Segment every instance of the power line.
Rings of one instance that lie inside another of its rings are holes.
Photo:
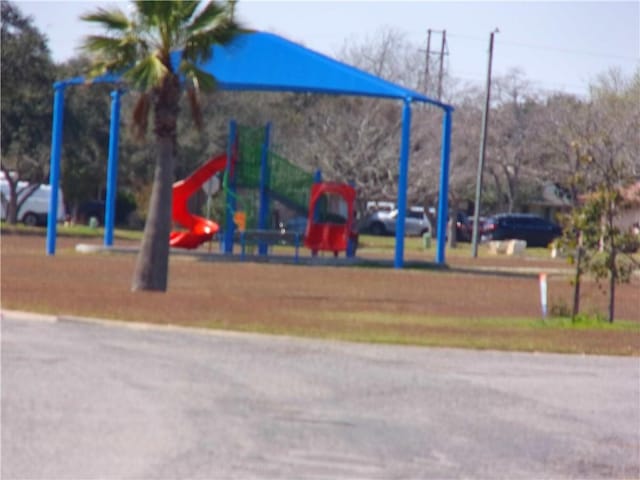
[[[576,89],[583,90],[589,86],[589,81],[585,81],[581,84],[576,83],[554,82],[533,78],[526,76],[525,80],[533,85],[531,86],[540,85],[547,90],[570,89]],[[453,70],[451,73],[451,77],[455,79],[465,80],[477,83],[483,81],[483,74],[479,72],[465,72]]]
[[[595,52],[585,51],[570,49],[548,46],[527,44],[518,42],[500,42],[504,45],[521,47],[549,51],[553,51],[565,53],[598,57],[636,61],[640,61],[640,57],[633,57]]]
[[[553,51],[572,54],[593,56],[607,58],[611,58],[635,61],[640,61],[640,57],[634,57],[607,53],[582,50],[570,49],[560,47],[545,45],[538,45],[518,42],[500,41],[501,45],[521,47],[540,50]],[[449,33],[450,37],[458,38],[476,41],[483,42],[486,40],[477,37],[461,34],[455,34]]]

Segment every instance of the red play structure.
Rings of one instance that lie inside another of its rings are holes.
[[[205,182],[216,173],[225,170],[227,163],[227,154],[222,154],[212,158],[188,177],[175,183],[173,187],[173,202],[172,215],[173,221],[188,230],[172,231],[170,235],[170,246],[175,247],[193,249],[212,238],[219,230],[218,224],[205,218],[190,213],[188,209],[188,201],[191,196],[200,189]]]
[[[317,182],[312,185],[309,204],[308,222],[304,242],[314,255],[319,251],[332,251],[336,257],[341,251],[349,253],[350,248],[354,250],[357,242],[357,235],[354,231],[354,205],[356,194],[355,189],[351,186],[343,183],[325,182]]]
[[[354,231],[354,205],[356,194],[355,189],[350,185],[332,182],[317,182],[312,185],[310,195],[308,221],[303,244],[315,255],[320,251],[331,251],[337,256],[340,252],[354,251],[358,236]],[[209,178],[227,167],[227,154],[221,154],[212,158],[185,179],[176,182],[173,187],[173,198],[172,217],[174,222],[186,230],[173,230],[170,235],[170,247],[194,249],[212,238],[219,230],[219,224],[188,211],[188,199],[199,190]]]
[[[242,227],[242,241],[256,242],[262,250],[261,254],[267,254],[268,243],[281,244],[293,241],[279,230],[269,230],[268,221],[270,195],[278,196],[278,201],[285,202],[288,197],[264,179],[274,178],[262,172],[270,168],[264,145],[268,145],[268,136],[258,140],[257,144],[240,145],[234,122],[230,128],[230,138],[233,145],[230,162],[224,153],[211,158],[187,178],[174,183],[172,215],[173,222],[182,228],[170,233],[170,247],[194,249],[213,238],[220,228],[217,223],[192,213],[188,210],[188,201],[212,176],[225,170],[224,186],[226,198],[226,224],[222,243],[225,253],[233,253],[234,232],[239,226],[229,219],[236,217],[235,205],[237,197],[236,183],[238,171],[244,171],[245,176],[252,177],[256,172],[248,169],[255,169],[255,159],[249,156],[258,152],[260,169],[260,202],[258,226],[251,228]],[[341,183],[321,181],[321,173],[317,172],[314,183],[309,183],[308,219],[304,239],[295,236],[296,248],[302,239],[314,256],[320,251],[334,252],[335,257],[341,252],[346,252],[347,256],[353,256],[357,242],[357,235],[354,231],[354,205],[356,193],[352,186]],[[295,209],[306,210],[304,203],[293,203]],[[250,142],[250,136],[245,133],[243,138],[248,137]],[[257,188],[253,184],[247,188]]]

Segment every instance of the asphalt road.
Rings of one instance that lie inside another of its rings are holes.
[[[2,479],[156,479],[299,478],[312,479],[369,478],[510,478],[640,478],[640,364],[637,358],[505,353],[354,344],[253,335],[202,332],[173,328],[124,326],[120,324],[35,320],[17,313],[2,312]]]

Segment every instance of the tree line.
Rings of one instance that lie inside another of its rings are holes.
[[[640,72],[628,77],[613,69],[593,79],[586,98],[564,93],[542,92],[533,88],[521,71],[514,70],[505,76],[494,78],[482,202],[483,214],[519,211],[538,198],[544,184],[555,183],[573,204],[581,193],[571,181],[578,172],[575,145],[597,150],[596,160],[602,159],[606,148],[624,165],[629,179],[640,178]],[[202,95],[203,130],[199,132],[187,116],[178,119],[179,156],[174,172],[179,179],[215,152],[225,148],[228,119],[256,126],[272,121],[275,144],[285,156],[309,170],[322,169],[326,179],[355,181],[362,207],[367,200],[395,200],[402,110],[396,101],[375,99],[286,93],[215,92]],[[2,1],[2,170],[16,172],[20,178],[34,182],[47,182],[54,80],[87,73],[88,59],[81,55],[59,65],[52,62],[46,38],[12,2]],[[102,198],[105,188],[110,106],[109,85],[71,87],[66,91],[62,184],[70,213],[85,200]],[[471,214],[474,195],[484,89],[444,75],[443,100],[455,107],[451,149],[450,204]],[[369,39],[350,40],[338,54],[339,59],[389,80],[421,92],[424,85],[424,60],[418,46],[407,42],[402,32],[385,28]],[[414,109],[408,200],[412,205],[435,206],[438,190],[441,120],[439,110],[423,106]],[[142,218],[145,214],[152,180],[151,147],[141,143],[128,128],[137,94],[132,92],[123,97],[119,190],[136,200]],[[584,169],[590,181],[582,183],[585,191],[599,181],[596,169]],[[599,140],[607,135],[607,147]]]

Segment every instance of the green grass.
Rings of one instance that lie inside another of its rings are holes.
[[[431,317],[403,314],[336,312],[299,312],[302,318],[315,318],[314,322],[301,322],[295,325],[266,324],[255,322],[232,326],[220,321],[211,321],[206,324],[208,328],[356,342],[489,350],[617,355],[638,355],[640,351],[640,323],[620,320],[612,325],[595,317],[574,323],[566,318],[533,319],[529,318],[483,318]]]
[[[57,232],[57,236],[70,237],[93,238],[102,238],[104,235],[104,228],[100,227],[96,228],[92,228],[86,225],[69,225],[71,226],[58,225]],[[45,235],[47,227],[30,227],[22,224],[10,225],[4,221],[0,223],[1,234],[9,234],[13,233],[30,235],[29,234],[41,236]],[[140,240],[142,237],[142,230],[114,229],[114,238],[125,240]]]
[[[394,250],[395,246],[395,237],[391,236],[359,235],[359,248],[369,251],[390,252]],[[422,252],[429,251],[435,254],[436,248],[436,239],[432,238],[430,247],[426,250],[423,245],[423,240],[419,237],[405,237],[404,249],[408,252]],[[449,248],[447,245],[447,256],[454,257],[471,257],[472,244],[464,242],[458,242],[455,248]],[[546,248],[527,248],[524,256],[528,257],[542,259],[548,259],[550,256],[550,250]],[[479,256],[488,255],[488,248],[484,243],[479,246]]]
[[[346,312],[337,314],[343,320],[361,323],[364,322],[370,325],[407,325],[441,327],[477,328],[482,329],[503,328],[529,330],[542,328],[547,329],[558,329],[562,330],[581,329],[620,331],[630,331],[640,334],[640,323],[631,321],[618,320],[612,324],[597,316],[579,316],[575,322],[571,318],[559,317],[549,317],[545,319],[517,318],[504,317],[496,318],[487,317],[471,318],[449,317],[428,317],[417,315],[375,312]],[[336,313],[324,313],[327,319],[336,317]]]

